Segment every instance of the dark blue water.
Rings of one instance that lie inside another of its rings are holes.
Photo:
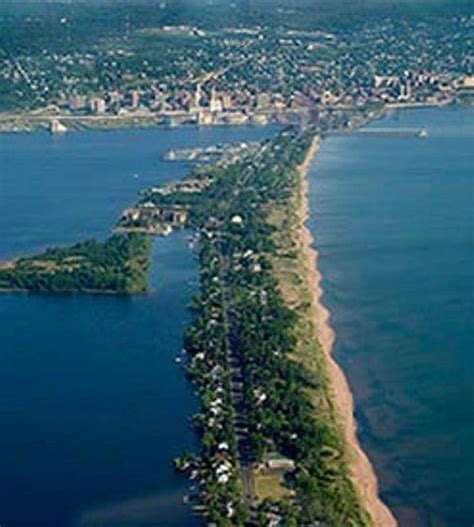
[[[197,445],[188,418],[197,407],[197,401],[174,359],[181,351],[183,329],[190,318],[187,306],[197,286],[197,262],[187,247],[183,232],[155,243],[150,295],[130,298],[103,296],[1,294],[0,301],[0,523],[1,527],[192,527],[201,523],[182,502],[187,483],[172,470],[172,458]],[[57,138],[41,134],[0,135],[0,259],[34,252],[48,245],[69,243],[93,236],[106,237],[123,207],[134,201],[138,188],[183,176],[186,166],[159,162],[161,154],[170,147],[269,137],[276,129],[224,128],[200,130],[192,129],[77,133]],[[131,177],[136,171],[140,176],[137,181]]]
[[[181,177],[188,171],[184,164],[163,162],[160,157],[170,148],[211,145],[220,142],[234,142],[260,140],[275,134],[277,127],[226,127],[199,129],[191,127],[174,129],[131,130],[107,132],[89,132],[73,133],[63,136],[52,136],[48,134],[8,134],[0,136],[0,253],[0,260],[30,253],[56,243],[72,243],[82,238],[93,237],[105,238],[115,224],[121,210],[134,201],[140,189]]]
[[[474,113],[472,109],[421,110],[399,113],[371,126],[410,128],[429,127],[431,136],[426,139],[411,137],[338,137],[325,141],[311,171],[311,228],[316,237],[325,292],[324,301],[332,313],[332,323],[337,335],[335,355],[347,373],[355,395],[361,442],[376,467],[383,497],[405,527],[471,527],[474,523],[474,386],[473,381],[474,245]]]

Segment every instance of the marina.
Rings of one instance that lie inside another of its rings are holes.
[[[200,147],[181,149],[173,149],[166,152],[163,156],[163,160],[168,161],[209,163],[218,161],[223,162],[231,162],[245,153],[249,153],[258,149],[258,144],[242,142],[238,144],[219,144],[206,147]]]

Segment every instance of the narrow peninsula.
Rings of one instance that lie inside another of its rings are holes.
[[[331,359],[325,336],[320,331],[325,322],[321,315],[315,264],[307,231],[304,225],[306,205],[305,185],[308,166],[318,147],[317,131],[291,129],[283,132],[275,140],[264,143],[258,153],[229,166],[207,174],[208,182],[198,199],[179,192],[163,200],[163,194],[147,195],[147,203],[160,209],[171,204],[186,211],[189,224],[198,232],[200,261],[201,291],[194,301],[195,321],[186,334],[187,370],[200,391],[202,406],[194,421],[203,443],[200,457],[186,455],[175,462],[199,483],[199,504],[208,524],[227,526],[249,525],[320,526],[351,525],[395,525],[395,520],[378,496],[375,476],[355,437],[351,394],[340,370]]]
[[[221,527],[266,526],[394,526],[395,520],[378,496],[376,477],[356,438],[352,398],[344,376],[331,357],[332,336],[320,300],[321,293],[311,235],[305,226],[307,211],[307,171],[318,148],[320,129],[289,127],[276,137],[223,162],[193,167],[185,180],[144,191],[136,204],[122,213],[115,234],[103,243],[88,241],[69,248],[50,249],[38,257],[24,258],[0,268],[0,289],[13,290],[139,293],[146,291],[152,236],[183,228],[190,229],[199,254],[200,290],[191,303],[195,318],[185,334],[185,370],[200,394],[201,406],[193,421],[201,442],[200,454],[185,454],[174,463],[197,483],[193,503],[208,524]]]

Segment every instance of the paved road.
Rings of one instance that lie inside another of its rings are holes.
[[[238,453],[238,460],[240,465],[245,504],[251,510],[256,500],[255,486],[253,474],[253,462],[251,454],[248,424],[248,417],[244,397],[244,391],[245,381],[242,370],[242,358],[239,352],[238,342],[234,330],[232,320],[232,314],[229,289],[225,287],[225,307],[229,332],[228,333],[229,362],[231,374],[231,386],[234,404],[235,414],[235,419],[234,423],[236,434]]]
[[[229,263],[223,255],[221,250],[220,255],[223,282],[224,286],[224,305],[226,320],[226,324],[228,329],[227,338],[227,348],[229,352],[228,358],[231,376],[231,387],[235,413],[234,424],[237,442],[238,460],[240,468],[244,502],[251,515],[251,521],[252,523],[254,507],[257,501],[253,471],[253,462],[251,454],[247,412],[244,397],[245,380],[242,369],[242,357],[239,350],[238,341],[233,322],[231,295],[231,291],[229,285],[226,281],[226,273]]]

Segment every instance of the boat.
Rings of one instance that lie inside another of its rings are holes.
[[[419,132],[418,136],[421,138],[427,138],[429,135],[429,133],[427,129],[423,129]]]

